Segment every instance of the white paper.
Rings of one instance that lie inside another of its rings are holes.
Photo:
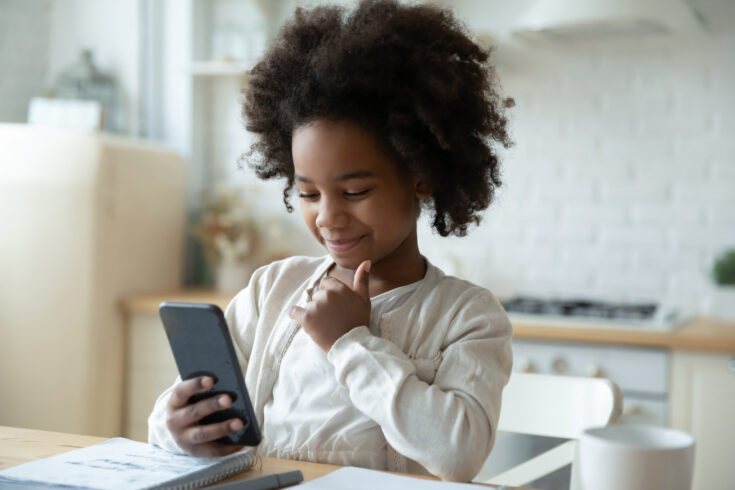
[[[0,471],[0,486],[11,481],[32,482],[34,487],[66,485],[75,488],[112,489],[140,489],[155,486],[196,471],[223,464],[230,459],[244,458],[244,454],[238,453],[222,458],[199,458],[175,454],[151,445],[122,438],[115,438],[95,445],[24,464]]]
[[[478,486],[471,484],[435,481],[396,475],[378,471],[352,467],[346,467],[337,470],[325,476],[303,483],[296,488],[300,490],[342,490],[346,489],[357,490],[468,490],[477,490]]]

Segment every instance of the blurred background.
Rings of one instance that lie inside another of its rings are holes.
[[[254,139],[245,131],[240,109],[247,73],[295,7],[327,3],[281,0],[0,0],[0,220],[3,224],[0,271],[5,277],[0,295],[0,365],[4,373],[22,371],[22,377],[1,380],[0,424],[145,438],[145,418],[157,393],[177,375],[154,310],[159,300],[175,297],[226,304],[256,266],[293,254],[323,254],[302,226],[299,213],[287,214],[281,200],[282,182],[261,182],[239,161]],[[441,238],[421,219],[420,248],[440,268],[493,290],[514,318],[516,370],[609,376],[624,389],[630,421],[679,426],[698,436],[697,486],[722,489],[735,478],[722,459],[735,451],[735,366],[733,272],[735,241],[735,141],[727,137],[735,132],[735,3],[729,0],[643,0],[636,2],[549,0],[450,0],[430,2],[453,10],[480,44],[491,46],[502,94],[516,99],[509,126],[515,146],[502,152],[504,184],[482,222],[464,238]],[[706,322],[708,344],[675,340],[696,322]]]

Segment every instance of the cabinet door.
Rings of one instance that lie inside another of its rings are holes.
[[[735,478],[735,466],[732,459],[735,452],[735,355],[718,355],[683,352],[674,352],[672,359],[671,426],[692,433],[696,440],[695,455],[694,490],[731,489]]]
[[[134,314],[129,318],[127,327],[128,343],[126,365],[126,385],[124,431],[124,436],[138,441],[147,441],[147,419],[157,398],[163,391],[174,383],[179,374],[162,324],[157,314]]]

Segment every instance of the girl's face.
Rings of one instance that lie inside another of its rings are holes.
[[[292,152],[297,186],[303,219],[316,239],[326,247],[338,266],[354,270],[363,260],[372,259],[374,273],[382,262],[395,262],[392,266],[420,257],[416,241],[416,222],[419,211],[419,198],[425,195],[419,192],[415,180],[402,174],[394,161],[380,149],[374,137],[368,132],[352,123],[319,120],[297,128],[292,136]]]

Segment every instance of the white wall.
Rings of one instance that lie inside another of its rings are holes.
[[[49,58],[50,29],[53,6],[52,0],[3,0],[0,4],[0,122],[23,122],[27,121],[28,103],[33,96],[43,95],[46,87],[45,81],[47,74]]]
[[[136,0],[54,0],[53,5],[53,13],[51,21],[49,59],[46,83],[52,86],[57,75],[65,68],[76,61],[82,49],[89,48],[93,50],[95,63],[100,70],[114,76],[118,81],[120,110],[116,125],[124,134],[137,135],[139,126],[137,105],[140,91],[139,48],[140,32],[140,2]]]
[[[0,81],[0,121],[23,122],[27,121],[27,107],[31,97],[45,94],[54,84],[59,74],[77,60],[82,49],[93,49],[96,66],[102,71],[116,77],[119,90],[119,111],[116,125],[123,134],[137,135],[139,131],[138,110],[140,87],[140,0],[4,0],[0,5],[0,66],[2,70]]]

